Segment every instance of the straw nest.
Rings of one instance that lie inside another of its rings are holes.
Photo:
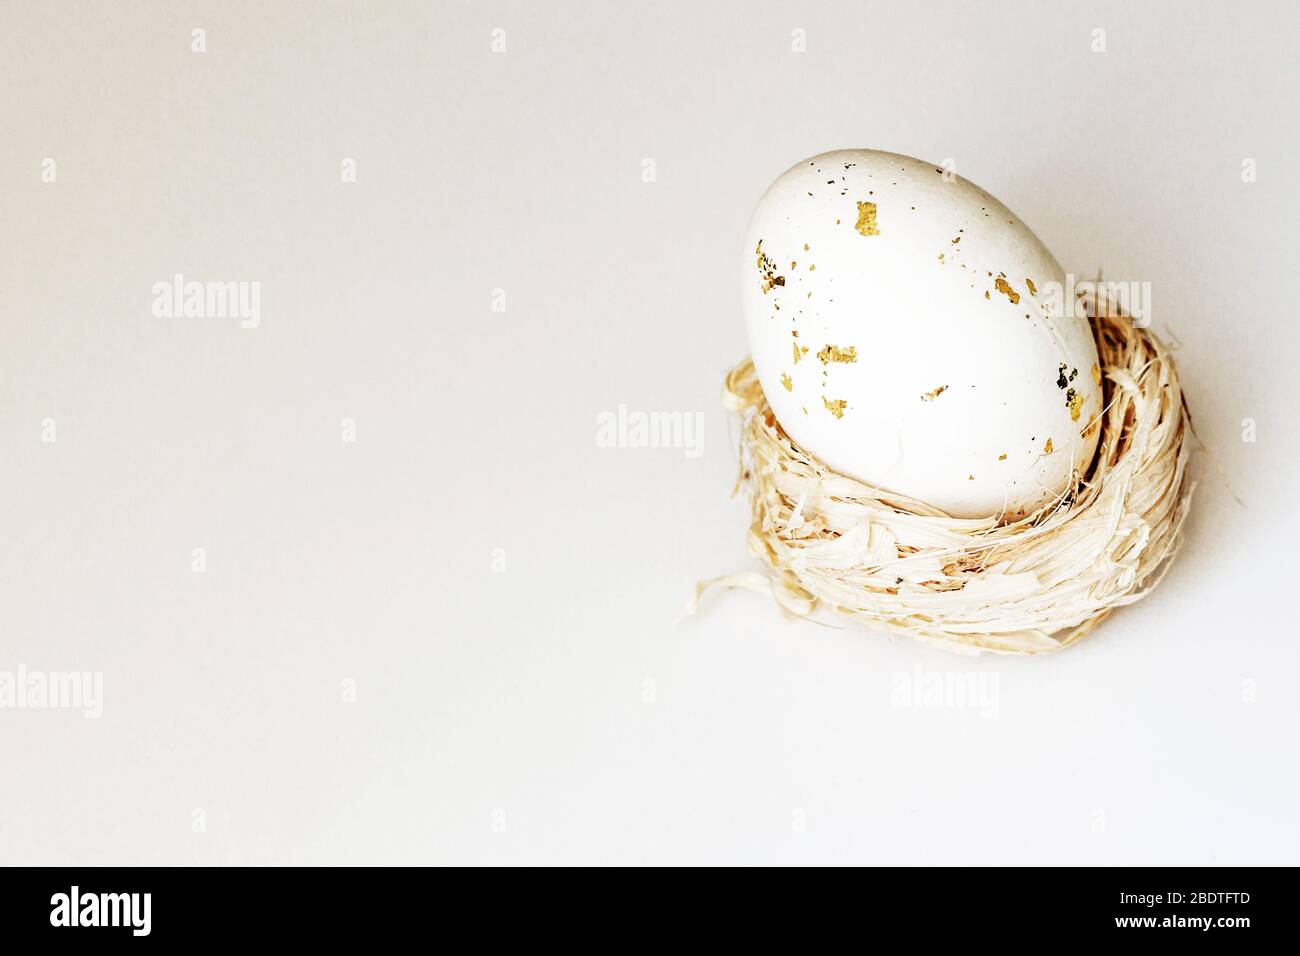
[[[1190,422],[1171,355],[1156,336],[1110,308],[1087,303],[1105,380],[1099,447],[1092,465],[1061,497],[1023,520],[1003,524],[998,517],[960,520],[918,501],[838,475],[794,444],[775,420],[748,358],[727,375],[722,398],[740,426],[740,474],[736,490],[746,486],[752,503],[748,550],[764,564],[764,571],[734,574],[701,583],[686,611],[694,611],[704,593],[715,587],[740,587],[768,594],[790,615],[914,638],[959,652],[1044,653],[1072,645],[1116,608],[1139,600],[1158,583],[1178,548],[1193,486],[1186,474]]]

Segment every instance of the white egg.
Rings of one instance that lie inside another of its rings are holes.
[[[762,197],[749,227],[743,266],[743,306],[751,352],[761,385],[775,416],[790,438],[832,470],[882,489],[917,498],[958,517],[1022,516],[1061,494],[1089,465],[1097,445],[1102,397],[1096,347],[1087,317],[1063,304],[1070,288],[1060,265],[1028,227],[992,195],[928,162],[896,154],[855,148],[830,152],[802,161],[781,175]]]

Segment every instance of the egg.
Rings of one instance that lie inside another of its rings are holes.
[[[1019,518],[1058,497],[1087,469],[1097,447],[1102,391],[1098,355],[1089,320],[1068,298],[1073,285],[1049,250],[1005,205],[972,183],[922,160],[876,150],[848,149],[824,153],[790,167],[763,195],[749,225],[743,260],[742,304],[752,359],[768,404],[788,437],[830,469],[882,490],[921,500],[953,516]]]

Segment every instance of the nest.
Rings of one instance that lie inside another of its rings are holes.
[[[1114,609],[1137,601],[1158,584],[1179,546],[1194,486],[1187,476],[1189,418],[1173,359],[1158,338],[1109,306],[1086,302],[1105,379],[1098,449],[1091,467],[1057,499],[1022,520],[957,519],[921,502],[838,475],[793,443],[776,422],[748,358],[727,375],[723,398],[739,424],[741,474],[736,486],[748,488],[752,514],[748,548],[766,568],[701,582],[688,613],[711,587],[740,587],[767,593],[789,614],[826,623],[842,622],[876,631],[911,637],[956,651],[1036,654],[1058,650],[1079,640]]]

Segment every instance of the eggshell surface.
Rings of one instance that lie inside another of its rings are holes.
[[[764,194],[748,228],[743,265],[742,302],[751,353],[763,391],[779,423],[793,441],[828,467],[876,488],[914,497],[957,517],[1021,517],[1058,497],[1087,469],[1096,448],[1102,404],[1101,372],[1089,321],[1064,302],[1072,287],[1054,257],[1024,223],[989,193],[931,163],[892,153],[857,149],[825,153],[790,167]]]

